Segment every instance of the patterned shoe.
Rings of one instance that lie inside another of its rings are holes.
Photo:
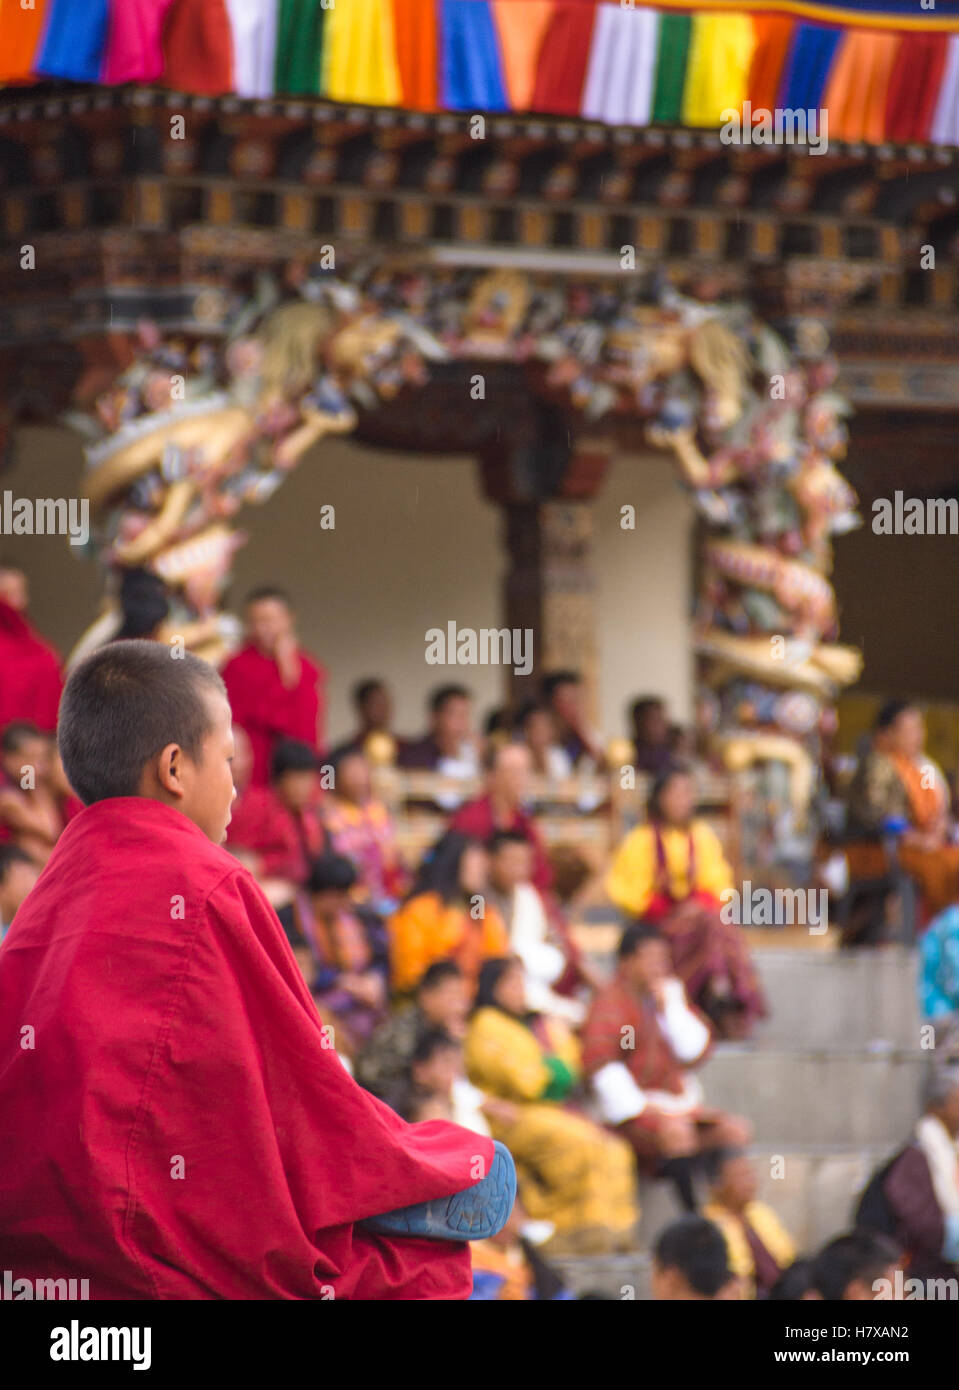
[[[502,1143],[495,1141],[493,1161],[488,1175],[475,1185],[452,1195],[413,1205],[367,1219],[361,1225],[379,1234],[459,1241],[487,1239],[503,1228],[511,1212],[516,1194],[516,1175],[512,1156]]]

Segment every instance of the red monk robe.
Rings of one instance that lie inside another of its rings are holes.
[[[471,1288],[470,1254],[466,1244],[377,1237],[354,1225],[365,1217],[470,1187],[493,1160],[491,1141],[443,1120],[410,1125],[354,1083],[327,1045],[319,1016],[276,918],[249,873],[180,812],[148,798],[116,798],[92,804],[70,823],[0,947],[0,1252],[15,1277],[89,1278],[92,1298],[322,1298],[464,1298]]]
[[[250,740],[253,756],[252,785],[265,785],[269,782],[270,759],[274,743],[283,738],[295,739],[317,750],[322,745],[324,704],[320,690],[325,682],[325,671],[300,649],[300,678],[295,687],[289,688],[283,685],[276,661],[250,644],[241,649],[221,671],[236,722],[245,730]]]
[[[25,616],[0,598],[0,730],[13,720],[29,720],[46,733],[55,729],[62,686],[59,661],[55,652],[32,628]]]
[[[516,808],[507,819],[500,821],[495,813],[490,795],[486,794],[466,803],[455,813],[450,821],[450,829],[485,843],[498,830],[508,830],[521,834],[531,846],[533,853],[532,883],[542,893],[547,893],[552,886],[553,874],[543,839],[533,818],[520,808]]]
[[[308,808],[299,815],[286,807],[273,787],[248,787],[235,803],[226,841],[232,849],[248,850],[258,858],[257,870],[261,876],[283,878],[303,886],[309,876],[312,861],[322,853],[327,838],[318,813],[314,808]]]

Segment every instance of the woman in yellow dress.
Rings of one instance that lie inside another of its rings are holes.
[[[548,1248],[552,1252],[600,1253],[632,1247],[637,1216],[635,1162],[629,1144],[563,1104],[580,1080],[580,1051],[578,1041],[560,1021],[527,1012],[522,964],[514,956],[487,961],[482,967],[476,1005],[464,1042],[468,1078],[490,1098],[484,1108],[493,1136],[509,1147],[517,1166],[522,1203],[532,1219],[550,1221],[557,1230]]]
[[[646,823],[634,828],[615,854],[605,885],[614,904],[631,917],[643,919],[657,926],[670,945],[674,970],[684,984],[690,1000],[708,1016],[719,1036],[742,1038],[747,1035],[756,1019],[766,1016],[765,1002],[740,926],[722,911],[723,895],[733,888],[733,875],[716,834],[706,822],[694,816],[696,790],[689,771],[675,765],[658,776],[649,798]]]

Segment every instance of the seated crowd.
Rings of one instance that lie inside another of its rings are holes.
[[[356,726],[348,739],[325,751],[323,671],[298,645],[290,601],[268,588],[251,595],[244,610],[249,641],[223,671],[236,719],[236,800],[226,846],[250,869],[273,904],[344,1065],[368,1089],[411,1121],[445,1117],[506,1143],[517,1164],[520,1200],[505,1231],[474,1249],[475,1298],[569,1297],[552,1258],[636,1249],[639,1178],[668,1180],[687,1214],[662,1233],[653,1248],[653,1296],[668,1298],[858,1298],[906,1254],[939,1270],[959,1258],[959,1178],[947,1171],[959,1129],[959,1086],[942,1078],[911,1144],[881,1175],[877,1220],[802,1261],[775,1211],[760,1201],[747,1121],[711,1105],[696,1071],[720,1039],[744,1039],[767,1010],[741,929],[722,920],[719,900],[734,878],[715,832],[697,816],[693,780],[678,756],[683,732],[668,726],[662,702],[646,696],[632,706],[636,768],[654,779],[646,820],[627,835],[608,868],[607,895],[625,920],[614,973],[604,977],[577,949],[555,882],[555,870],[528,799],[532,774],[559,778],[603,765],[601,743],[584,719],[581,681],[573,671],[550,673],[535,700],[513,718],[500,711],[485,741],[475,732],[470,691],[448,684],[430,696],[426,732],[407,740],[394,735],[391,693],[383,679],[363,680],[354,691]],[[31,666],[8,701],[0,737],[0,934],[30,890],[67,820],[81,809],[65,780],[53,736],[49,662],[26,620],[26,594],[0,572],[0,632]],[[388,808],[375,796],[370,761],[378,740],[392,740],[400,768],[483,782],[479,796],[446,804],[447,827],[418,863],[405,863]],[[943,840],[942,817],[911,773],[899,743],[902,712],[884,724],[881,752],[892,770],[864,778],[874,828],[887,824],[878,789],[900,776],[899,814],[916,816],[901,838],[918,874],[944,892],[954,849]],[[955,1007],[959,924],[936,958],[948,960]],[[926,1208],[916,1211],[917,1173]],[[47,691],[41,702],[32,671]]]
[[[871,734],[863,740],[855,764],[838,797],[839,829],[832,837],[842,851],[849,882],[844,944],[881,944],[897,935],[909,937],[921,933],[935,917],[959,903],[959,830],[953,813],[951,789],[947,776],[927,751],[925,724],[920,708],[908,701],[889,701],[880,710]],[[902,884],[909,883],[914,901],[911,922],[902,924]]]

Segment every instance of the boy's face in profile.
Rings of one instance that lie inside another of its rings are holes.
[[[231,711],[228,701],[218,693],[210,692],[204,696],[211,718],[211,728],[203,743],[199,760],[195,762],[181,753],[184,796],[179,808],[215,843],[220,845],[225,839],[235,792],[231,762],[234,755],[234,742]]]

